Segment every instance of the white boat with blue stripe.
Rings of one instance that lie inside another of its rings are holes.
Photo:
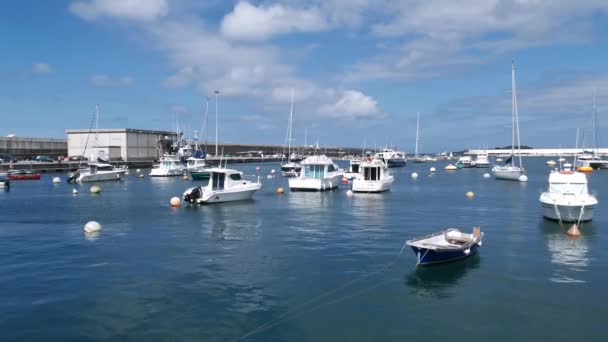
[[[406,244],[411,247],[417,257],[417,265],[425,265],[449,262],[465,258],[476,253],[482,244],[483,234],[479,227],[474,227],[471,234],[461,232],[459,229],[452,228],[427,236],[407,241]]]

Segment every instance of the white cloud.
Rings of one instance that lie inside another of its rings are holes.
[[[234,10],[223,18],[221,25],[221,31],[223,35],[233,40],[256,41],[266,40],[276,35],[285,34],[295,32],[315,32],[322,31],[328,28],[328,24],[322,16],[321,12],[316,8],[304,9],[296,9],[288,8],[280,4],[256,7],[248,2],[239,2],[234,8]]]
[[[169,7],[166,0],[85,0],[73,2],[69,6],[69,11],[85,20],[91,21],[103,17],[112,17],[140,21],[151,21],[168,14]]]
[[[335,103],[325,105],[320,108],[320,112],[332,117],[344,119],[375,119],[384,117],[384,113],[379,108],[376,100],[371,97],[356,90],[345,90]]]
[[[46,63],[34,63],[31,68],[31,72],[34,74],[49,74],[53,72],[53,71],[50,65]]]
[[[94,75],[90,77],[89,81],[95,86],[102,87],[115,87],[128,86],[134,84],[134,78],[129,76],[115,77],[110,76],[102,74],[97,74],[99,75]]]

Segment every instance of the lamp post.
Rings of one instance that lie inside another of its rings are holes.
[[[218,154],[218,96],[220,92],[217,90],[214,91],[215,95],[215,103],[216,107],[215,119],[215,136],[216,140],[215,145],[215,155],[217,158]]]

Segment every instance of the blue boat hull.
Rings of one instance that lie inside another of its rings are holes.
[[[474,244],[470,249],[469,253],[466,253],[467,248],[451,250],[435,250],[422,248],[411,246],[418,259],[418,265],[425,265],[442,263],[455,261],[461,259],[474,255],[477,251],[479,247],[479,244]]]
[[[387,167],[391,168],[392,167],[405,167],[406,165],[406,160],[402,159],[398,159],[394,160],[390,159],[387,162]]]

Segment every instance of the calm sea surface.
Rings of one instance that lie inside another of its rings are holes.
[[[583,236],[573,242],[558,223],[543,220],[538,199],[549,175],[543,159],[525,160],[529,177],[528,184],[482,178],[489,170],[467,169],[449,174],[443,171],[444,163],[437,163],[438,173],[429,177],[430,164],[408,164],[407,168],[393,170],[396,180],[391,193],[346,197],[346,187],[331,192],[275,194],[277,188],[288,184],[280,175],[270,180],[265,177],[279,164],[231,165],[251,175],[260,165],[263,185],[253,201],[171,209],[168,202],[195,182],[180,179],[139,179],[132,174],[121,182],[104,182],[101,195],[90,195],[87,185],[51,184],[52,174],[45,174],[41,181],[13,182],[10,192],[0,192],[0,341],[227,341],[243,337],[247,341],[396,341],[479,340],[491,337],[492,342],[522,340],[573,341],[581,339],[606,340],[608,265],[608,203],[602,195],[608,193],[608,170],[590,174],[590,187],[600,198],[593,222],[582,225]],[[404,240],[452,227],[470,230],[477,224],[486,234],[480,254],[462,262],[417,269],[415,256],[408,248],[399,256]],[[90,220],[100,221],[104,230],[96,237],[84,236],[83,225]],[[409,175],[416,170],[421,176],[414,182]],[[466,191],[475,191],[475,199],[466,199]],[[79,196],[71,195],[74,187],[80,190]]]

